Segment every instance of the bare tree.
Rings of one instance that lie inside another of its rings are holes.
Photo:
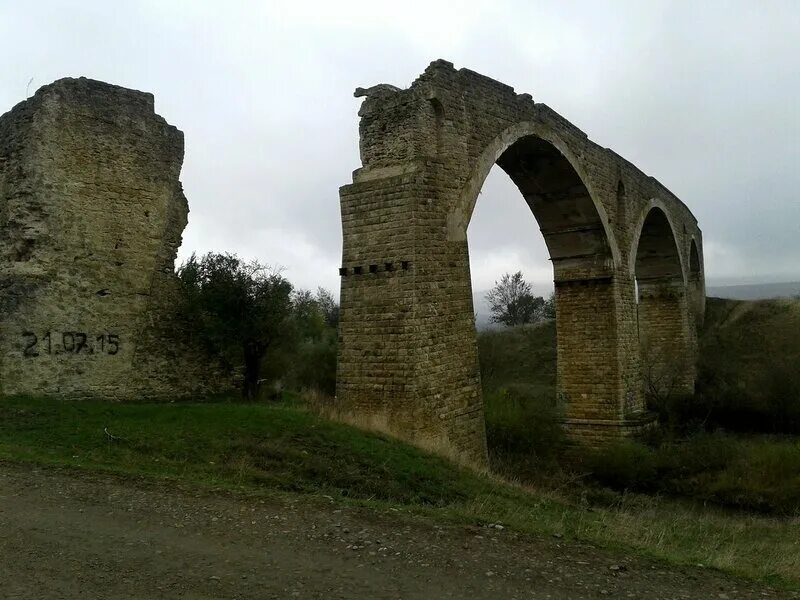
[[[522,272],[520,271],[513,274],[505,273],[486,296],[492,313],[491,322],[512,326],[540,321],[543,317],[545,302],[543,298],[533,295],[531,285],[524,280]]]

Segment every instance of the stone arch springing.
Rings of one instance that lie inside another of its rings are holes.
[[[703,274],[703,269],[700,260],[696,239],[692,237],[690,244],[688,282],[688,289],[690,309],[695,320],[695,324],[698,328],[703,324],[705,308],[705,294]]]
[[[693,391],[694,381],[692,336],[689,322],[685,273],[674,228],[661,202],[653,201],[647,207],[642,216],[631,254],[637,291],[637,311],[641,367],[645,394],[653,397],[680,391]]]
[[[495,163],[506,172],[518,187],[540,225],[549,249],[563,245],[551,237],[554,232],[566,233],[577,246],[590,246],[603,249],[602,258],[611,262],[607,266],[619,263],[620,254],[615,239],[610,233],[609,219],[588,176],[565,142],[550,129],[538,123],[522,122],[508,128],[490,142],[479,156],[455,206],[448,213],[448,238],[452,241],[465,239],[466,231],[482,186]],[[563,200],[571,200],[579,213],[563,216],[574,221],[574,228],[558,227],[553,202],[558,193],[553,194],[552,185],[562,185]],[[543,182],[542,195],[550,194],[550,202],[540,203],[541,211],[538,215],[533,204],[537,194],[537,175],[544,173],[548,162],[556,169],[550,172],[562,178],[561,182],[552,179],[548,181],[539,179],[538,184]]]
[[[579,262],[588,257],[605,261],[612,261],[611,252],[606,226],[598,210],[598,206],[581,177],[567,158],[552,142],[535,135],[525,135],[502,149],[491,166],[495,163],[506,173],[518,188],[539,225],[554,265],[567,261]],[[454,215],[459,218],[454,229],[450,228],[451,239],[463,239],[481,187],[489,171],[480,163],[477,168],[483,177],[477,189],[471,181],[462,198],[462,205],[455,208]]]

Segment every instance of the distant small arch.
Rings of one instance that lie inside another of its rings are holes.
[[[697,281],[701,279],[702,275],[702,270],[699,258],[699,254],[696,241],[694,237],[692,237],[690,247],[689,272],[689,277],[690,281]]]
[[[438,98],[434,97],[430,97],[428,100],[433,110],[434,114],[437,124],[440,124],[443,119],[445,115],[444,108],[442,102]]]
[[[630,246],[629,259],[629,272],[635,279],[679,278],[682,283],[686,285],[686,271],[678,245],[678,238],[675,233],[675,228],[669,216],[669,212],[663,202],[657,198],[653,198],[645,206],[637,220],[634,236]]]
[[[696,326],[702,326],[704,322],[705,304],[705,285],[703,275],[703,269],[698,248],[697,240],[693,236],[690,243],[689,261],[688,288],[691,312],[694,316]]]

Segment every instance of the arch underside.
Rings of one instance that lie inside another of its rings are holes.
[[[496,162],[508,175],[518,188],[538,223],[554,265],[557,281],[563,268],[586,262],[603,265],[610,256],[608,238],[596,206],[586,186],[571,164],[550,142],[530,134],[520,139],[503,152]]]

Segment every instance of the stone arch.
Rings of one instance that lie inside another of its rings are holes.
[[[536,219],[549,252],[554,274],[557,336],[557,401],[566,420],[576,426],[591,420],[602,420],[608,415],[607,406],[613,403],[613,389],[596,383],[614,377],[615,345],[616,334],[613,325],[616,308],[612,273],[619,262],[619,252],[603,205],[592,191],[592,182],[564,142],[546,126],[533,123],[521,123],[507,129],[489,143],[475,162],[472,173],[446,218],[449,243],[463,246],[459,253],[468,267],[461,276],[469,289],[467,229],[482,186],[492,167],[496,163],[513,181]],[[598,396],[606,396],[606,403],[597,402]],[[474,337],[474,327],[468,334]]]
[[[662,394],[677,391],[692,392],[694,385],[694,339],[689,314],[685,271],[675,230],[663,203],[656,199],[647,204],[646,209],[640,218],[641,225],[637,230],[631,252],[632,267],[637,286],[637,313],[642,375],[646,394]]]

